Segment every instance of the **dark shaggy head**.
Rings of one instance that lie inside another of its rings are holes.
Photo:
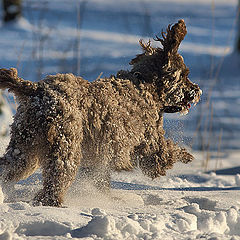
[[[157,36],[154,40],[161,43],[163,47],[151,47],[151,41],[145,43],[140,39],[140,44],[143,50],[143,53],[136,56],[130,63],[133,66],[131,72],[139,82],[139,84],[144,84],[145,86],[149,86],[149,90],[152,90],[153,95],[162,103],[162,108],[160,111],[169,113],[176,112],[180,112],[184,114],[187,114],[192,103],[196,104],[199,100],[202,93],[198,85],[191,82],[188,77],[189,73],[189,70],[184,63],[183,57],[178,52],[179,45],[184,38],[187,32],[184,20],[180,20],[174,25],[171,28],[170,24],[165,32],[162,32],[162,38]]]

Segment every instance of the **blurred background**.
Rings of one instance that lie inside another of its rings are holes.
[[[37,81],[50,74],[71,72],[81,76],[90,81],[116,73],[119,69],[130,69],[129,62],[137,54],[141,52],[138,42],[141,37],[146,41],[160,34],[169,25],[183,18],[186,22],[188,33],[180,48],[186,64],[190,69],[190,79],[201,86],[203,93],[201,101],[196,107],[192,107],[188,115],[170,114],[165,114],[165,125],[166,135],[172,138],[177,142],[203,154],[202,166],[207,170],[210,159],[217,159],[215,167],[221,168],[221,160],[231,152],[240,150],[240,73],[239,9],[240,1],[236,0],[131,0],[48,0],[1,0],[0,10],[0,68],[17,67],[20,77],[33,81]],[[9,124],[12,120],[12,114],[16,108],[16,104],[13,98],[6,92],[0,92],[0,134],[2,139],[9,137]]]

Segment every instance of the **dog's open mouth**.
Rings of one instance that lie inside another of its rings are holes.
[[[188,113],[192,105],[194,105],[195,106],[199,101],[202,94],[202,90],[200,89],[196,92],[193,93],[195,94],[189,94],[188,97],[184,98],[183,101],[176,105],[170,106],[165,106],[163,110],[166,113],[175,113],[179,112],[183,115],[189,114]]]

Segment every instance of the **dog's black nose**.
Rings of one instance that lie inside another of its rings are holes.
[[[183,97],[189,101],[187,102],[193,101],[196,95],[196,94],[195,90],[190,90],[192,91],[188,91],[184,94],[185,96]]]

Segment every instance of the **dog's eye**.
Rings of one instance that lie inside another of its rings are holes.
[[[142,74],[139,72],[134,72],[133,76],[134,74],[134,78],[135,77],[140,80],[142,79]]]

